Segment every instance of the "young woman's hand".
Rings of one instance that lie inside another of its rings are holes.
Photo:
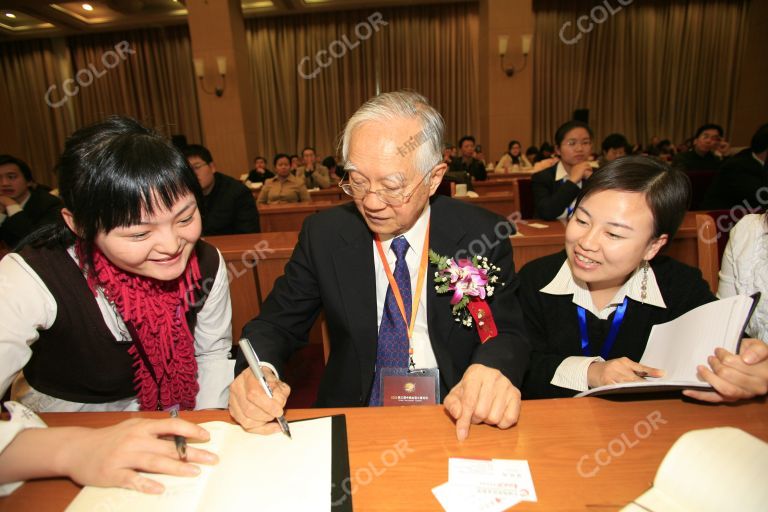
[[[111,427],[96,429],[76,429],[69,438],[65,440],[58,458],[60,474],[66,474],[79,484],[86,485],[122,487],[159,495],[165,488],[158,482],[139,474],[139,472],[158,473],[180,476],[197,476],[201,469],[193,463],[215,464],[219,458],[211,452],[189,446],[187,450],[187,462],[180,460],[174,442],[160,437],[178,435],[194,440],[207,441],[210,437],[207,431],[195,424],[179,419],[168,418],[160,420],[130,419]]]
[[[709,368],[703,365],[698,367],[698,376],[713,386],[714,391],[707,391],[685,390],[684,394],[692,398],[709,402],[727,402],[756,397],[768,393],[768,346],[764,341],[756,339],[743,339],[738,356],[718,347],[713,355],[708,358]]]
[[[625,382],[642,381],[644,376],[659,377],[664,376],[664,371],[637,363],[626,357],[623,357],[602,362],[593,362],[588,369],[588,386],[592,388]]]

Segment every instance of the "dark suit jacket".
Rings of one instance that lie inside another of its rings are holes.
[[[768,186],[768,168],[762,165],[753,157],[752,150],[748,148],[740,152],[723,163],[708,191],[704,204],[705,209],[729,209],[737,205],[749,208],[768,207],[768,194],[758,194],[758,190]]]
[[[39,228],[48,224],[55,224],[60,218],[60,211],[63,206],[62,202],[59,198],[39,189],[30,189],[30,197],[22,211],[8,217],[0,226],[0,239],[12,248],[24,237]]]
[[[463,172],[468,173],[472,176],[472,178],[479,181],[483,181],[487,179],[487,172],[483,162],[474,158],[467,165],[460,156],[455,158],[453,158],[449,166],[449,172],[455,174]]]
[[[207,236],[252,233],[260,232],[259,216],[255,201],[249,189],[239,181],[227,175],[217,172],[215,176],[215,183],[211,193],[204,197],[202,210],[203,236]]]
[[[531,177],[531,186],[534,198],[535,213],[537,217],[546,220],[553,220],[559,217],[578,195],[581,190],[576,184],[569,180],[561,180],[555,181],[557,165],[535,173]]]
[[[243,336],[251,340],[259,357],[274,364],[280,373],[284,363],[295,350],[307,343],[308,333],[321,309],[325,311],[332,346],[320,387],[317,405],[324,407],[367,405],[373,381],[377,348],[377,310],[374,266],[373,237],[353,202],[312,215],[305,221],[292,257],[264,303],[260,315],[245,326]],[[520,385],[528,360],[529,346],[524,334],[520,307],[515,295],[518,280],[514,271],[508,230],[497,227],[506,220],[486,210],[443,196],[434,196],[431,209],[430,248],[442,255],[466,257],[468,249],[484,252],[489,261],[500,267],[499,281],[507,284],[497,287],[489,303],[499,331],[498,336],[481,345],[475,328],[463,327],[451,315],[450,294],[437,295],[430,279],[427,283],[427,310],[430,340],[439,366],[442,398],[458,382],[470,364],[479,363],[499,369],[516,385]],[[236,374],[247,367],[242,355],[237,360]],[[428,276],[433,276],[435,268],[430,265]],[[502,234],[501,240],[494,230]]]

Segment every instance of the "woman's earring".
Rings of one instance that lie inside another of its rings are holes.
[[[643,273],[641,284],[641,300],[644,305],[647,296],[647,288],[648,274],[649,264],[647,260],[643,260],[643,263],[641,264]]]

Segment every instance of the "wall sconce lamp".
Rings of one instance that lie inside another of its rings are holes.
[[[202,58],[194,58],[194,68],[196,77],[200,80],[201,88],[206,94],[215,94],[218,98],[223,95],[226,83],[226,57],[221,56],[216,58],[218,71],[221,78],[221,87],[215,87],[214,91],[208,90],[205,85],[204,68],[204,62]]]
[[[501,68],[507,77],[511,77],[515,74],[521,72],[527,66],[527,58],[530,51],[531,41],[532,35],[521,35],[522,43],[522,51],[524,58],[523,66],[519,69],[509,68],[505,68],[504,63],[504,58],[507,52],[509,36],[505,35],[499,35],[498,38],[500,62]]]

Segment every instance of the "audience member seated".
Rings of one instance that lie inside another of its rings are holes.
[[[443,162],[450,166],[451,162],[456,156],[456,146],[450,143],[445,143],[443,150]]]
[[[536,157],[538,156],[539,150],[537,147],[532,145],[527,148],[525,152],[525,159],[533,165],[536,161]]]
[[[290,168],[291,174],[295,175],[297,170],[301,163],[299,156],[294,154],[289,156],[290,158]]]
[[[541,161],[544,161],[552,158],[554,154],[555,149],[553,148],[551,144],[545,141],[540,147],[538,152],[533,162],[535,164]]]
[[[704,204],[705,209],[729,209],[737,205],[749,209],[761,207],[768,208],[768,168],[766,168],[766,159],[768,155],[768,124],[764,124],[753,135],[750,146],[727,160],[722,164],[709,189]]]
[[[475,138],[470,135],[461,138],[458,145],[460,153],[459,157],[453,159],[448,170],[450,175],[457,178],[462,173],[470,175],[472,179],[482,181],[486,179],[487,175],[486,168],[482,161],[475,158]]]
[[[343,179],[344,175],[344,170],[338,166],[336,161],[333,156],[328,156],[322,161],[322,165],[328,169],[331,182],[332,185],[336,185]]]
[[[60,199],[48,193],[41,187],[34,187],[34,183],[30,168],[25,162],[10,155],[0,155],[0,241],[4,242],[9,248],[13,248],[20,240],[42,226],[55,223],[60,219],[60,211],[63,206]]]
[[[541,219],[552,220],[559,218],[566,218],[572,211],[573,205],[582,187],[582,181],[588,179],[593,171],[593,164],[590,160],[592,147],[592,131],[588,125],[580,121],[569,121],[558,128],[555,134],[555,148],[560,158],[559,162],[546,169],[535,173],[531,176],[536,216]]]
[[[719,148],[723,135],[723,131],[722,127],[716,124],[707,124],[698,128],[692,141],[691,150],[680,152],[673,158],[673,166],[688,171],[717,170],[723,160],[714,153]]]
[[[757,292],[761,293],[760,300],[746,330],[747,335],[764,340],[768,338],[768,214],[747,214],[731,229],[721,265],[718,297],[724,298],[736,295],[751,295]]]
[[[518,292],[528,336],[533,348],[531,362],[524,381],[523,398],[567,397],[591,388],[614,383],[642,380],[643,376],[661,376],[664,369],[637,364],[643,353],[652,327],[668,321],[715,299],[699,270],[658,254],[671,240],[684,218],[690,195],[689,180],[684,173],[652,158],[635,156],[618,159],[599,171],[586,183],[566,228],[564,251],[532,261],[521,268]],[[713,386],[713,391],[683,391],[687,397],[714,402],[744,399],[765,394],[768,389],[768,348],[762,340],[752,339],[742,342],[739,356],[718,348],[706,361],[700,361],[699,377]]]
[[[286,203],[307,202],[311,200],[309,193],[305,185],[304,180],[291,174],[290,167],[290,157],[285,154],[277,154],[274,158],[273,164],[275,170],[276,176],[266,181],[264,185],[261,189],[257,201],[258,204],[275,204]]]
[[[511,140],[508,145],[508,151],[499,159],[494,172],[511,172],[515,170],[527,169],[532,167],[532,163],[528,160],[526,156],[522,154],[522,148],[520,142],[515,140]]]
[[[657,146],[657,150],[655,156],[668,163],[672,162],[675,154],[675,147],[669,139],[663,139]]]
[[[598,168],[602,167],[616,159],[627,155],[629,143],[624,135],[618,133],[614,133],[607,136],[603,141],[601,146],[602,150],[602,154],[598,161]]]
[[[317,188],[323,189],[331,187],[331,181],[329,171],[324,165],[316,163],[316,153],[313,147],[306,147],[302,152],[303,165],[300,165],[296,170],[295,176],[303,180],[307,189],[312,189]]]
[[[236,179],[218,172],[209,150],[200,145],[188,145],[183,152],[189,165],[195,172],[203,192],[202,207],[203,236],[255,233],[260,232],[259,216],[250,190],[242,183]]]
[[[262,183],[276,175],[266,168],[266,160],[264,157],[258,156],[254,159],[254,168],[249,172],[247,181],[253,184],[258,183]]]

